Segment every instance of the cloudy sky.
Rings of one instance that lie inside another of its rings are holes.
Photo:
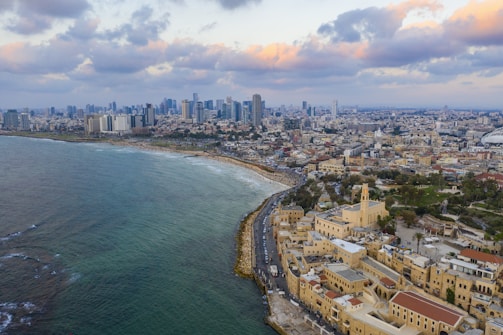
[[[202,100],[232,97],[236,100],[248,100],[255,93],[260,93],[268,106],[299,105],[305,100],[314,105],[329,104],[336,98],[341,105],[440,107],[445,105],[461,107],[503,108],[503,1],[499,0],[350,0],[155,0],[147,1],[125,0],[0,0],[0,108],[38,107],[94,104],[103,105],[115,100],[119,106],[151,102],[158,104],[165,97],[177,99],[191,98],[196,91]]]

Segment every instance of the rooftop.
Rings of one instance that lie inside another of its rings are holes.
[[[330,271],[337,274],[347,280],[351,282],[356,281],[366,280],[367,278],[360,273],[352,269],[348,266],[344,264],[337,264],[331,263],[333,264],[325,264],[324,267]]]
[[[363,251],[361,250],[365,250],[365,248],[357,244],[356,244],[339,239],[332,239],[331,242],[338,247],[341,248],[350,253],[357,253]]]
[[[490,263],[501,264],[503,264],[503,258],[497,255],[490,254],[475,250],[468,248],[467,248],[460,251],[460,256],[466,257],[472,259],[479,261]]]
[[[442,322],[451,326],[454,326],[462,320],[464,316],[460,313],[443,305],[411,291],[404,292],[399,292],[389,301],[392,303],[402,306],[402,307],[415,312],[435,321]]]

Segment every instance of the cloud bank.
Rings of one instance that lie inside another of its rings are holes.
[[[62,22],[69,23],[64,30],[39,43],[22,40],[0,44],[0,65],[1,81],[0,106],[15,95],[41,97],[52,92],[56,98],[62,91],[66,96],[90,99],[94,96],[106,99],[105,94],[112,100],[119,96],[140,99],[156,95],[158,99],[170,94],[181,99],[180,95],[202,90],[213,98],[234,94],[246,98],[259,91],[285,99],[298,99],[299,94],[328,101],[337,94],[356,100],[366,95],[367,103],[387,96],[390,101],[401,101],[397,92],[403,92],[402,103],[423,101],[426,96],[436,102],[441,101],[437,85],[445,85],[446,97],[453,98],[461,86],[481,85],[488,96],[499,89],[503,66],[503,4],[500,0],[472,1],[441,22],[418,22],[406,24],[407,18],[413,11],[434,14],[443,8],[438,1],[420,0],[405,1],[395,5],[350,10],[336,16],[333,20],[319,23],[318,29],[291,43],[282,42],[238,48],[228,44],[204,44],[193,38],[177,38],[169,40],[163,37],[166,32],[175,28],[170,23],[174,14],[167,10],[162,13],[147,4],[137,7],[128,18],[104,28],[90,1],[84,0],[8,0],[0,3],[0,14],[8,18],[3,24],[3,30],[23,36],[47,32]],[[234,12],[262,4],[260,0],[216,0],[221,7]],[[210,30],[222,22],[211,20],[206,24],[199,24],[200,32]],[[458,87],[449,94],[449,86]]]

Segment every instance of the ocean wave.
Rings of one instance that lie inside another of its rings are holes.
[[[119,148],[115,148],[114,150],[115,152],[131,154],[132,153],[136,153],[139,151],[133,148],[127,147],[121,147]]]
[[[17,307],[17,303],[7,302],[3,303],[0,303],[0,310],[5,311],[5,310],[10,311],[15,310]]]
[[[0,241],[7,241],[13,238],[20,236],[23,233],[20,231],[6,235],[5,236],[0,238]]]
[[[0,333],[4,331],[5,331],[12,321],[13,316],[11,314],[4,312],[0,312]]]
[[[20,307],[31,313],[39,309],[37,307],[34,303],[30,302],[22,302],[19,304],[19,308]]]
[[[26,315],[26,313],[30,314],[35,312],[39,312],[41,309],[32,302],[27,301],[25,302],[16,303],[12,302],[8,302],[0,303],[0,333],[6,331],[13,321],[14,317],[13,315],[19,315],[19,313]],[[32,318],[28,316],[23,316],[19,318],[19,323],[31,326]]]
[[[26,259],[27,256],[23,255],[25,254],[19,253],[10,253],[12,254],[3,255],[5,256],[0,256],[0,259],[6,259],[17,258],[15,257]]]
[[[67,282],[69,283],[67,284],[72,284],[79,280],[82,276],[80,273],[72,273],[70,276],[70,277]]]

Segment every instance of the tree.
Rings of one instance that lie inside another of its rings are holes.
[[[388,209],[389,210],[395,202],[395,200],[393,196],[386,196],[385,199],[385,205],[386,209]]]
[[[413,236],[413,240],[416,240],[417,242],[417,253],[419,253],[419,249],[420,241],[423,239],[424,235],[424,234],[420,232],[416,232]]]
[[[451,288],[447,288],[446,291],[446,301],[449,303],[454,304],[455,300],[455,292]]]
[[[416,215],[414,211],[408,210],[402,210],[401,212],[401,216],[402,216],[407,227],[408,228],[410,228],[415,221],[416,219]]]

